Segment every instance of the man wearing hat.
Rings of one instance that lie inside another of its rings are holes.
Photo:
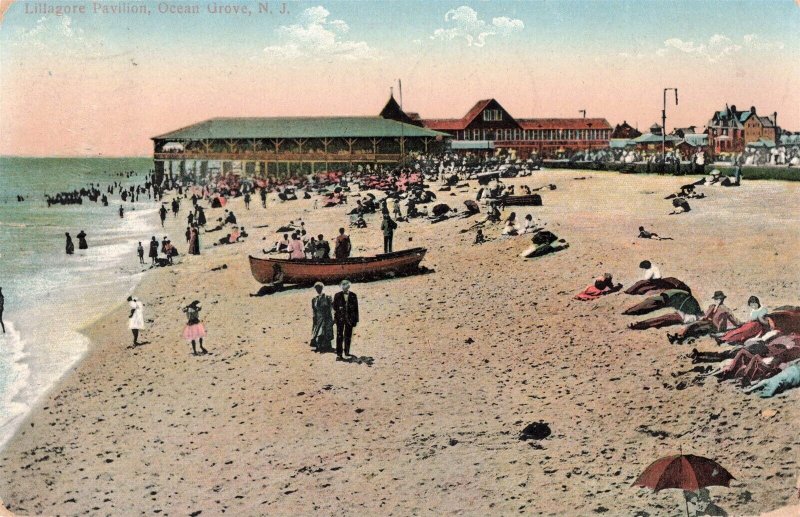
[[[712,298],[715,303],[709,306],[702,318],[695,322],[688,325],[673,335],[668,334],[668,338],[671,343],[682,344],[685,340],[702,336],[718,332],[723,332],[739,326],[740,322],[735,317],[730,309],[723,304],[727,296],[721,291],[717,289]]]
[[[333,301],[334,318],[336,323],[337,330],[336,335],[336,346],[337,360],[343,360],[342,353],[350,357],[350,350],[352,331],[357,324],[359,320],[358,302],[356,294],[349,291],[351,283],[347,280],[343,280],[340,285],[341,291],[335,294]]]

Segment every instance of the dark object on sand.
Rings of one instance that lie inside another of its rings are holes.
[[[542,421],[529,424],[524,428],[519,437],[520,440],[542,440],[550,436],[552,432],[548,424]]]
[[[223,264],[223,265],[212,268],[211,271],[218,271],[223,270],[228,268],[227,264]]]
[[[263,284],[273,283],[276,270],[282,275],[282,282],[290,284],[312,285],[318,281],[328,284],[336,283],[342,280],[358,281],[402,274],[411,274],[420,270],[419,265],[426,253],[426,248],[413,248],[403,251],[369,257],[354,257],[336,260],[282,259],[249,257],[250,266],[254,279]]]
[[[464,203],[469,214],[475,214],[480,213],[480,209],[478,204],[476,201],[470,200],[466,200]]]
[[[451,209],[447,204],[441,203],[440,204],[436,204],[432,209],[432,214],[437,217],[441,216],[449,212]]]
[[[509,196],[502,199],[502,204],[505,206],[542,206],[542,197],[538,194],[533,194],[529,195]]]
[[[476,177],[480,185],[485,185],[489,184],[493,180],[497,180],[500,176],[500,171],[492,171],[488,172],[480,173],[476,174]]]

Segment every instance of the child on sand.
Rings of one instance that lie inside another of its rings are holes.
[[[193,355],[207,354],[208,352],[203,345],[203,339],[206,335],[206,331],[203,324],[199,321],[199,313],[201,309],[199,300],[195,300],[190,304],[182,309],[187,316],[187,324],[183,331],[183,338],[191,342],[192,350]],[[196,342],[199,342],[200,354],[198,354],[196,347]]]

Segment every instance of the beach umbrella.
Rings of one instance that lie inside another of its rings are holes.
[[[657,492],[663,489],[675,488],[693,492],[709,486],[723,486],[728,487],[731,480],[735,479],[727,470],[712,459],[689,454],[678,454],[664,457],[652,463],[645,470],[634,482],[632,486],[638,486],[652,489]],[[688,502],[686,502],[686,511],[688,516]]]

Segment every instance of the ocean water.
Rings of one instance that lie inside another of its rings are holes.
[[[138,202],[122,202],[118,194],[109,195],[109,207],[84,199],[83,205],[54,205],[48,209],[44,195],[81,188],[93,183],[104,193],[106,186],[116,181],[126,185],[144,183],[153,161],[144,158],[94,159],[66,158],[20,158],[0,157],[0,286],[5,297],[4,320],[7,332],[0,335],[0,448],[6,443],[31,407],[87,352],[89,341],[79,331],[126,299],[144,274],[136,255],[137,241],[146,242],[159,226],[156,204],[141,195]],[[71,233],[76,248],[73,256],[65,255],[65,232]],[[88,234],[89,250],[79,250],[76,235],[82,230]],[[116,175],[125,171],[133,171],[137,174],[129,178]],[[122,220],[118,214],[119,204],[124,204],[125,214]],[[26,200],[18,204],[16,195],[22,195]]]

